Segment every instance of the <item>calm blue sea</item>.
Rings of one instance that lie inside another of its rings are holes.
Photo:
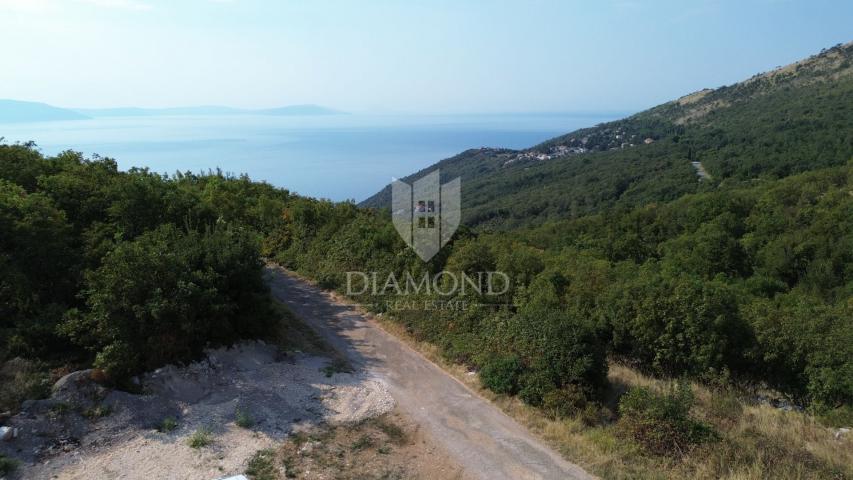
[[[353,199],[360,201],[384,187],[394,177],[402,177],[469,148],[490,147],[525,148],[560,134],[613,119],[617,115],[577,114],[471,115],[436,116],[424,115],[353,115],[275,117],[271,116],[168,116],[99,118],[88,120],[0,125],[0,135],[7,143],[34,140],[45,154],[54,154],[66,149],[115,158],[121,168],[146,167],[161,173],[173,173],[179,170],[197,172],[218,167],[227,172],[249,174],[253,179],[265,181],[301,194],[338,200]]]

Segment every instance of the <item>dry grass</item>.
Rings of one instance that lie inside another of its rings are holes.
[[[398,413],[393,413],[352,425],[321,426],[294,434],[276,449],[261,451],[253,458],[246,472],[252,480],[280,480],[285,478],[358,480],[381,479],[464,479],[460,467],[450,460],[446,453],[434,447],[415,424]]]

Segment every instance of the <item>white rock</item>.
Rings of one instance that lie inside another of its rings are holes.
[[[850,433],[851,429],[849,428],[838,428],[835,433],[835,437],[836,439],[840,439],[844,436]]]
[[[3,426],[1,427],[0,428],[0,441],[9,441],[13,439],[15,435],[14,431],[11,427]]]

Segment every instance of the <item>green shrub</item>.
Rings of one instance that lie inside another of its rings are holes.
[[[587,398],[581,389],[573,384],[560,389],[554,389],[546,393],[542,398],[542,408],[549,416],[555,419],[569,417],[573,416],[582,411],[587,405]]]
[[[620,312],[615,315],[614,322],[617,336],[624,339],[630,356],[638,360],[649,369],[659,374],[670,375],[717,376],[726,370],[740,368],[743,352],[748,350],[751,336],[748,324],[742,320],[738,310],[736,293],[732,287],[719,281],[707,281],[684,275],[673,277],[666,273],[645,272],[631,283],[632,295],[626,300],[632,304],[630,313]]]
[[[158,431],[165,433],[168,433],[173,431],[177,428],[178,424],[177,420],[172,417],[165,417],[162,421],[158,427]]]
[[[105,370],[111,378],[120,380],[138,372],[155,368],[167,363],[190,360],[200,355],[205,347],[227,344],[240,339],[263,335],[271,329],[274,319],[257,246],[252,236],[240,229],[216,228],[205,232],[183,231],[171,225],[165,225],[132,241],[119,243],[104,259],[101,268],[87,275],[84,293],[89,312],[70,312],[63,329],[74,341],[96,352],[95,366]]]
[[[242,428],[248,429],[254,426],[255,422],[254,418],[246,411],[241,409],[237,409],[235,413],[235,421],[236,425]]]
[[[639,387],[629,390],[621,399],[619,405],[619,431],[625,436],[637,442],[647,451],[656,455],[686,454],[697,445],[717,439],[717,435],[710,426],[695,420],[689,415],[694,400],[689,384],[683,382],[666,394],[660,395],[645,387]]]
[[[606,355],[606,344],[601,327],[587,316],[573,309],[564,311],[552,306],[545,306],[535,303],[524,307],[514,316],[507,321],[507,336],[512,339],[519,355],[533,372],[541,373],[541,376],[526,378],[530,400],[535,402],[551,389],[571,385],[578,385],[588,394],[598,391],[606,385],[607,370]]]
[[[538,406],[542,405],[544,397],[557,388],[551,376],[550,372],[546,369],[541,368],[531,370],[520,377],[519,384],[519,397],[526,403],[534,406]]]
[[[255,453],[249,461],[245,473],[251,480],[275,480],[279,478],[278,471],[275,465],[275,451],[271,449],[265,449]]]
[[[519,385],[518,382],[523,369],[520,359],[516,356],[510,356],[496,357],[486,362],[482,367],[480,373],[480,378],[484,386],[496,393],[501,394],[507,394],[511,395],[517,393]]]
[[[818,408],[818,417],[822,424],[833,427],[848,427],[853,425],[853,406],[849,405],[846,405],[831,409],[823,408]]]
[[[188,438],[187,443],[191,448],[196,449],[202,448],[208,446],[213,443],[214,439],[212,433],[209,429],[203,427],[198,429]]]

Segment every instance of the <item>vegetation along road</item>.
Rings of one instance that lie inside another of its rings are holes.
[[[548,479],[589,479],[593,477],[577,466],[567,462],[536,439],[520,425],[399,340],[362,315],[352,306],[336,301],[333,297],[282,269],[269,267],[268,279],[274,295],[348,359],[355,368],[363,368],[386,381],[400,408],[426,429],[454,455],[469,475],[491,480]]]

